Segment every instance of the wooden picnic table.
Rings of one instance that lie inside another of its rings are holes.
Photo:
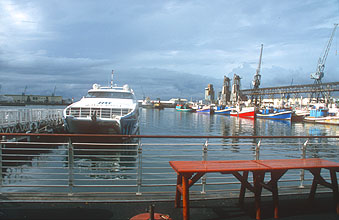
[[[241,183],[241,187],[239,197],[240,204],[243,204],[246,189],[254,193],[256,212],[256,219],[260,219],[261,213],[261,209],[260,204],[262,188],[264,188],[272,192],[274,204],[274,217],[278,219],[278,189],[277,184],[279,179],[290,169],[305,169],[310,171],[314,176],[309,197],[310,201],[314,199],[317,186],[319,184],[332,189],[337,213],[339,215],[338,190],[338,186],[336,172],[339,171],[339,163],[312,157],[311,159],[290,159],[268,160],[239,160],[217,161],[171,161],[169,162],[171,166],[177,173],[177,181],[175,203],[175,207],[179,207],[182,195],[183,207],[183,220],[189,220],[189,188],[203,176],[207,173],[216,172],[224,174],[231,174],[237,178]],[[330,170],[331,183],[327,182],[321,175],[321,170],[322,168]],[[271,173],[271,179],[267,182],[265,182],[265,173],[267,172]],[[253,185],[248,180],[248,173],[253,172]]]

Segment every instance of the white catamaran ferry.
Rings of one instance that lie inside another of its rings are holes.
[[[139,120],[138,104],[133,91],[127,84],[122,87],[113,86],[113,82],[111,82],[111,87],[102,87],[98,84],[94,84],[92,89],[88,90],[88,95],[79,101],[72,104],[65,108],[63,114],[65,130],[71,133],[91,133],[114,134],[130,135],[137,134],[139,130],[138,120]]]

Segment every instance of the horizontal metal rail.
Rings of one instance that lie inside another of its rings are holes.
[[[40,201],[54,202],[59,201],[79,202],[84,201],[117,201],[164,200],[173,199],[175,194],[176,174],[169,165],[169,160],[245,160],[319,157],[339,162],[339,136],[194,136],[120,135],[84,135],[62,134],[23,134],[1,133],[2,139],[0,143],[0,192],[6,199],[1,202],[8,202],[29,201],[33,202]],[[239,183],[233,176],[214,173],[208,173],[192,187],[192,199],[206,198],[233,197],[237,196],[239,192]],[[280,194],[301,193],[307,193],[311,185],[312,175],[304,170],[290,170],[279,182]],[[37,142],[17,141],[17,137],[31,137],[34,136],[48,136],[49,142]],[[102,143],[90,142],[80,139],[90,137],[92,141],[94,136]],[[124,140],[121,144],[112,142],[117,137]],[[329,179],[329,174],[325,170],[321,172],[325,179]],[[320,187],[320,190],[326,191],[326,189]]]
[[[286,136],[282,135],[270,136],[221,136],[197,135],[126,135],[104,134],[60,134],[38,133],[40,134],[34,133],[0,133],[0,136],[9,137],[55,137],[55,138],[59,137],[68,138],[66,137],[74,138],[78,137],[79,138],[109,138],[134,139],[132,138],[139,139],[166,139],[164,138],[173,139],[205,139],[203,140],[210,139],[230,139],[228,140],[237,139],[251,139],[255,140],[263,139],[267,140],[272,139],[282,139],[280,138],[289,139],[318,139],[316,138],[325,139],[323,138],[330,139],[338,139],[339,137],[338,135],[331,135],[323,136],[325,135],[313,136],[302,135],[294,136]],[[163,144],[171,145],[171,143],[158,143]],[[103,144],[105,143],[91,143],[93,144]],[[185,144],[192,144],[190,143],[182,143]],[[142,143],[145,145],[146,143]]]

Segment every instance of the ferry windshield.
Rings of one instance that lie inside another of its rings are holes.
[[[89,92],[87,96],[85,97],[90,98],[109,98],[126,99],[133,99],[133,95],[131,93],[117,92]]]

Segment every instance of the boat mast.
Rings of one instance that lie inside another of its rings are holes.
[[[111,88],[113,88],[113,78],[114,70],[112,70],[111,79]]]

